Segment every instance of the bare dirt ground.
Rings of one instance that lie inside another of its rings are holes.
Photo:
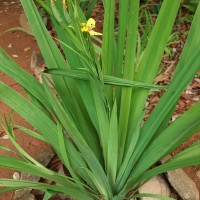
[[[20,31],[9,31],[0,37],[0,47],[4,49],[16,62],[26,70],[31,73],[30,66],[30,58],[33,51],[38,49],[34,38]],[[0,35],[6,30],[16,27],[20,27],[19,18],[20,15],[23,11],[19,1],[17,0],[5,0],[7,1],[0,0]],[[18,130],[15,131],[17,140],[23,149],[27,151],[30,155],[34,157],[45,149],[50,147],[49,146],[39,141],[28,136],[22,132]],[[0,71],[0,80],[12,87],[15,90],[23,95],[24,95],[23,89],[16,82]],[[7,117],[11,114],[11,109],[0,101],[0,115],[1,123],[4,113]],[[0,126],[0,144],[8,147],[14,150],[14,148],[8,139],[3,139],[4,133],[2,126]],[[14,123],[19,125],[24,126],[33,130],[34,128],[29,125],[28,123],[15,113],[14,116]],[[12,178],[13,171],[8,169],[0,168],[0,178]],[[0,200],[14,200],[12,197],[12,193],[8,193],[6,194],[0,195]],[[6,151],[0,149],[0,154],[8,155],[9,156],[13,156],[13,154]]]
[[[37,45],[34,38],[20,31],[9,31],[3,34],[0,38],[0,46],[21,66],[28,72],[33,74],[30,69],[30,59],[33,51],[38,49]],[[6,30],[11,28],[20,26],[19,19],[20,14],[23,13],[19,0],[0,0],[0,35]],[[177,117],[190,107],[194,102],[200,98],[200,80],[197,76],[189,87],[183,94],[177,106],[176,112],[173,118]],[[49,148],[49,146],[30,137],[18,130],[15,131],[17,140],[22,147],[24,149],[32,156],[34,157],[44,150],[45,148]],[[12,87],[15,90],[23,95],[24,95],[24,91],[16,82],[0,71],[0,80]],[[189,167],[184,169],[188,174],[195,182],[200,192],[200,179],[197,175],[200,169],[200,166],[196,166],[194,167]],[[179,148],[174,152],[176,153],[182,150],[196,141],[200,139],[200,133],[197,133]],[[8,147],[14,149],[8,139],[5,139],[5,134],[1,125],[0,127],[0,144]],[[18,115],[14,113],[14,123],[19,125],[24,126],[33,130],[34,128],[32,127]],[[4,113],[8,117],[12,110],[0,101],[0,119],[3,119]],[[0,178],[12,178],[13,171],[8,169],[0,168]],[[149,110],[152,110],[159,98],[158,94],[154,93],[151,97],[149,101],[150,105]],[[15,200],[12,198],[13,194],[12,193],[8,193],[0,196],[0,200]],[[102,17],[97,15],[102,14],[100,10],[98,10],[102,7],[97,7],[95,15],[101,21]],[[4,150],[0,149],[0,154],[12,156],[12,154]]]

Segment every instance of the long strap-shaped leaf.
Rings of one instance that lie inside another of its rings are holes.
[[[135,71],[134,64],[135,66],[135,56],[137,39],[138,29],[138,25],[139,5],[139,0],[132,0],[134,1],[130,1],[129,16],[127,32],[127,38],[126,45],[125,60],[123,73],[123,77],[124,79],[133,80],[133,78]],[[120,166],[123,159],[123,158],[127,136],[129,120],[130,116],[131,105],[132,89],[133,88],[122,88],[121,97],[121,101],[120,108],[119,113],[120,111],[119,118],[119,166]]]
[[[99,191],[106,197],[104,198],[108,198],[112,197],[112,194],[111,189],[106,176],[101,165],[99,161],[91,149],[78,130],[76,126],[71,120],[69,115],[67,114],[55,95],[54,95],[52,91],[48,86],[46,82],[44,82],[44,83],[46,94],[56,112],[56,116],[73,141],[76,145],[79,150],[85,161],[88,165],[93,174],[94,179],[95,177],[94,183],[98,183],[99,186],[99,183],[102,187],[100,188],[103,190]],[[102,134],[107,134],[105,133],[104,133]]]
[[[55,172],[44,167],[37,166],[33,164],[22,161],[18,159],[5,156],[0,156],[1,161],[0,166],[2,167],[6,167],[12,169],[23,171],[27,173],[33,174],[37,176],[47,178],[47,179],[55,181],[60,184],[66,186],[66,187],[71,185],[72,186],[74,185],[75,187],[74,183],[66,177]]]
[[[46,64],[48,68],[68,68],[67,62],[64,59],[61,53],[50,35],[46,29],[34,3],[33,0],[28,1],[24,0],[20,0],[30,24],[32,28],[38,44],[40,48],[42,54],[45,60]],[[54,82],[57,92],[58,92],[63,104],[68,112],[75,121],[79,115],[83,120],[83,117],[78,106],[78,102],[81,98],[78,94],[76,84],[75,86],[73,80],[65,79],[66,78],[53,77]],[[66,100],[67,98],[67,102],[66,104]]]
[[[110,76],[108,75],[103,75],[103,80],[104,84],[116,86],[132,87],[136,87],[150,89],[165,89],[169,86],[162,86],[151,84],[134,81],[122,78]],[[50,69],[43,71],[46,73],[52,74],[54,75],[58,75],[62,76],[71,77],[75,79],[84,80],[89,80],[88,76],[89,74],[89,71],[79,70],[59,69]]]
[[[112,76],[113,74],[114,63],[115,47],[114,28],[114,19],[115,1],[113,0],[108,0],[110,1],[105,1],[104,7],[105,11],[104,22],[103,38],[102,49],[102,71],[104,75],[108,75]],[[112,108],[113,100],[113,88],[109,86],[105,88],[105,89],[109,104]]]
[[[176,77],[182,69],[182,67],[190,58],[193,54],[196,49],[199,48],[200,44],[200,39],[199,35],[200,29],[200,4],[198,4],[198,6],[196,10],[196,12],[193,19],[190,31],[188,35],[188,37],[183,49],[177,66],[174,74],[173,79],[177,78]],[[156,135],[166,127],[172,115],[176,105],[176,102],[173,107],[166,116],[158,131]]]
[[[117,46],[116,60],[114,64],[115,68],[114,69],[114,75],[121,78],[123,74],[123,68],[124,62],[123,64],[124,56],[124,47],[126,39],[127,28],[128,22],[127,17],[128,19],[129,12],[126,12],[129,10],[129,6],[130,0],[120,0],[119,3],[119,9],[118,33],[117,43],[116,48]],[[120,87],[116,87],[116,90],[115,95],[118,109],[119,109],[121,100],[121,89]]]
[[[1,48],[0,51],[0,70],[15,80],[25,89],[31,94],[39,101],[44,105],[52,112],[54,112],[53,111],[50,104],[49,103],[44,94],[43,87],[37,80],[37,79],[27,72],[17,65]]]
[[[93,144],[94,150],[98,158],[101,158],[99,151],[100,148],[98,144],[98,139],[96,134],[94,134],[95,130],[90,120],[86,109],[85,108],[77,87],[78,84],[74,83],[74,80],[64,77],[53,76],[53,78],[57,93],[58,93],[63,105],[64,105],[65,109],[74,121],[82,134],[85,134],[86,139],[93,141],[89,144]],[[68,64],[67,64],[52,38],[49,34],[45,27],[33,2],[33,0],[27,1],[22,0],[21,2],[34,33],[46,63],[48,68],[61,68],[68,69]],[[89,101],[90,104],[93,101]],[[71,38],[71,33],[70,36]]]
[[[158,128],[162,121],[162,120],[168,112],[173,106],[174,104],[178,99],[181,93],[184,89],[189,83],[199,68],[200,62],[199,58],[200,54],[200,49],[197,49],[193,56],[190,58],[189,63],[187,63],[179,74],[174,81],[172,81],[170,86],[169,88],[159,103],[153,111],[148,119],[145,123],[141,130],[140,137],[135,150],[125,171],[119,173],[119,181],[121,178],[121,186],[123,185],[125,180],[128,178],[129,174],[132,170],[133,165],[135,164],[155,133],[157,128]]]
[[[198,141],[190,147],[174,156],[173,158],[169,160],[165,163],[148,171],[145,173],[138,179],[133,180],[132,178],[128,184],[127,189],[131,187],[133,182],[139,182],[150,179],[152,177],[158,174],[159,174],[176,169],[185,167],[190,166],[200,165],[200,158],[199,154],[200,150],[200,142]]]
[[[136,76],[136,80],[147,83],[152,83],[159,70],[159,65],[161,61],[164,50],[167,43],[168,38],[173,26],[174,21],[180,5],[181,0],[172,1],[164,0],[152,32],[140,64]],[[142,89],[137,89],[137,88],[133,90],[131,113],[129,122],[135,126],[138,120],[142,114],[144,107],[149,91]],[[127,146],[129,146],[129,140],[127,140]],[[130,129],[128,135],[132,134]]]
[[[0,179],[0,186],[6,187],[10,187],[9,188],[3,189],[0,190],[0,194],[6,192],[24,188],[38,189],[43,190],[49,190],[54,191],[57,193],[59,192],[64,194],[69,195],[79,200],[82,200],[83,198],[87,200],[92,200],[92,199],[88,194],[81,191],[77,188],[73,186],[69,186],[65,187],[57,185],[52,185],[30,181],[20,180],[1,179]]]
[[[185,141],[192,135],[198,131],[200,130],[200,102],[198,102],[195,106],[191,107],[184,115],[179,118],[171,125],[156,138],[149,147],[145,150],[144,154],[140,157],[140,159],[135,168],[133,177],[131,177],[131,181],[137,179],[135,178],[141,175],[149,168],[155,163],[178,147],[181,144]],[[156,149],[160,149],[159,151]]]
[[[0,101],[2,101],[18,113],[25,119],[34,127],[39,131],[49,144],[51,144],[54,149],[59,156],[62,157],[61,151],[60,153],[60,148],[58,145],[57,128],[54,122],[46,114],[33,104],[3,83],[1,81],[0,83]],[[79,154],[74,146],[65,138],[66,147],[67,149],[71,165],[72,165],[74,170],[81,176],[82,174],[81,167],[87,167],[81,156]]]

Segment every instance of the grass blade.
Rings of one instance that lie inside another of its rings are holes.
[[[115,101],[111,115],[109,131],[108,135],[108,147],[107,168],[107,172],[108,178],[113,189],[115,184],[117,171],[118,155],[118,127],[117,110],[117,106]]]

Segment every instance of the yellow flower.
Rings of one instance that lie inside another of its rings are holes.
[[[100,33],[96,32],[93,30],[92,29],[96,27],[96,21],[92,18],[91,18],[85,23],[81,23],[81,28],[82,26],[81,31],[84,32],[88,32],[89,34],[94,36],[95,35],[103,35]]]

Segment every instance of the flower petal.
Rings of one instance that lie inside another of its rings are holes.
[[[102,35],[102,33],[96,32],[94,30],[90,30],[89,33],[89,34],[93,36],[98,35]]]
[[[96,22],[93,18],[90,18],[87,22],[87,26],[91,28],[91,29],[95,28]]]

